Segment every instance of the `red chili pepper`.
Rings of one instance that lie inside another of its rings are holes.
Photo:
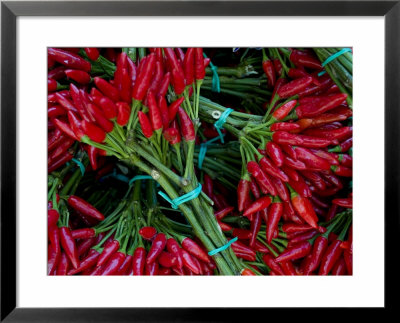
[[[234,209],[235,208],[231,206],[227,206],[229,207],[226,207],[222,209],[221,209],[217,212],[215,212],[215,215],[218,220],[221,220],[226,216],[231,213]]]
[[[94,266],[97,262],[97,260],[100,254],[97,250],[91,248],[88,254],[81,262],[79,267],[75,269],[70,270],[68,273],[68,275],[74,275],[78,273],[82,272]]]
[[[304,134],[328,139],[333,140],[335,139],[339,141],[342,141],[352,136],[352,127],[340,127],[342,128],[328,130],[320,129],[315,128],[306,130]]]
[[[181,244],[184,249],[192,255],[204,262],[209,264],[210,260],[210,259],[206,252],[190,238],[187,237],[182,240]]]
[[[341,165],[333,165],[332,164],[331,169],[336,175],[344,177],[352,177],[352,169]]]
[[[69,111],[78,112],[77,108],[72,103],[67,96],[62,95],[61,92],[56,92],[55,95],[56,102],[58,103],[64,108]]]
[[[85,120],[83,120],[81,124],[82,124],[82,128],[85,134],[92,140],[99,143],[105,142],[104,141],[106,137],[106,134],[104,130],[92,123],[88,122]]]
[[[94,104],[90,103],[86,106],[91,115],[95,118],[96,122],[97,125],[101,128],[107,133],[111,132],[114,128],[114,124],[107,119],[104,115],[103,112]]]
[[[120,252],[116,252],[110,257],[107,263],[104,267],[102,272],[101,275],[112,275],[116,274],[116,273],[124,261],[126,257],[126,255],[124,253]]]
[[[306,256],[310,253],[312,246],[310,242],[308,241],[303,241],[293,246],[289,247],[275,259],[275,261],[280,262],[289,261],[298,259],[302,258]]]
[[[187,250],[181,249],[182,254],[183,266],[191,271],[196,274],[199,274],[201,269],[202,268],[199,268],[197,263],[193,260],[195,259],[186,251]]]
[[[195,57],[194,59],[195,49],[193,48],[188,48],[184,57],[183,64],[184,71],[185,75],[186,85],[192,85],[194,81],[194,75]]]
[[[176,257],[176,267],[180,269],[183,267],[183,259],[182,250],[176,240],[172,238],[169,238],[167,241],[166,246],[167,250]]]
[[[184,99],[184,97],[181,97],[173,102],[168,108],[169,122],[172,122],[175,118],[176,114],[177,114],[181,104],[183,103]]]
[[[90,82],[91,78],[89,74],[84,71],[80,70],[71,69],[67,69],[64,71],[67,77],[81,84],[87,84]]]
[[[47,268],[48,275],[55,275],[59,261],[60,261],[61,253],[56,251],[50,243],[48,246],[48,270]]]
[[[198,47],[199,48],[195,48],[195,55],[194,53],[195,59],[195,79],[198,80],[203,80],[205,76],[205,71],[203,53],[203,49]]]
[[[146,251],[143,247],[139,247],[135,249],[133,256],[133,275],[135,276],[144,274],[145,261],[146,257]]]
[[[283,67],[279,59],[278,58],[275,58],[274,60],[273,58],[273,62],[276,74],[280,77],[282,76],[283,68]]]
[[[297,50],[292,50],[290,55],[289,58],[296,66],[308,67],[309,68],[318,70],[322,69],[322,67],[321,63],[318,59],[303,51]]]
[[[100,55],[99,50],[96,48],[84,48],[86,54],[90,60],[95,61],[97,60]]]
[[[146,262],[145,269],[145,275],[148,276],[153,276],[158,275],[159,266],[158,262],[152,262],[154,263],[148,264]]]
[[[76,246],[75,241],[72,236],[71,233],[70,229],[67,227],[60,227],[59,229],[61,246],[62,246],[64,250],[71,262],[74,268],[78,268],[79,266],[79,260]]]
[[[312,83],[313,79],[310,75],[305,77],[293,80],[290,82],[284,85],[277,91],[277,95],[281,98],[288,98],[297,94],[302,91],[309,85]]]
[[[153,263],[161,253],[165,247],[167,241],[166,237],[164,233],[158,233],[154,239],[153,242],[146,259],[146,263],[149,264]]]
[[[237,189],[238,206],[238,210],[241,212],[243,211],[245,207],[248,203],[250,196],[249,197],[250,189],[250,185],[251,181],[249,179],[248,175],[244,175],[239,182]]]
[[[59,212],[57,210],[53,209],[49,210],[48,211],[48,228],[49,230],[55,227],[59,218]]]
[[[276,120],[282,120],[287,117],[287,116],[297,104],[297,100],[291,100],[285,103],[273,112],[272,117]]]
[[[163,129],[167,129],[169,126],[169,121],[170,123],[169,116],[169,112],[167,104],[167,102],[164,96],[159,96],[157,100],[157,104],[160,112],[162,121]]]
[[[149,115],[151,124],[154,131],[156,131],[160,129],[162,129],[163,125],[161,113],[157,105],[155,97],[153,93],[154,92],[149,91],[147,95],[147,103],[149,110]]]
[[[146,114],[141,111],[138,111],[138,115],[140,126],[141,124],[142,131],[145,137],[150,138],[151,138],[153,134],[153,130],[149,120]]]
[[[83,71],[90,72],[91,70],[91,65],[90,63],[79,56],[73,53],[64,50],[53,48],[48,48],[48,56],[55,61],[70,68],[78,69]]]
[[[162,251],[157,260],[160,265],[166,268],[168,268],[176,266],[177,262],[177,259],[174,254],[168,252]]]
[[[171,76],[170,72],[167,72],[163,77],[160,83],[158,90],[157,96],[160,97],[165,97],[166,93],[167,95],[168,88],[170,81]]]
[[[352,137],[348,139],[339,144],[339,145],[332,148],[327,151],[331,152],[334,152],[343,153],[348,151],[352,146]]]
[[[61,256],[57,267],[56,274],[58,276],[63,276],[67,275],[70,263],[68,258],[66,254],[63,252],[62,251]]]
[[[249,243],[249,246],[253,249],[259,232],[261,227],[261,214],[260,212],[256,212],[255,214],[254,212],[253,218],[251,222],[251,235]]]
[[[266,145],[266,150],[269,156],[277,167],[281,167],[283,165],[284,161],[284,156],[280,146],[272,142],[268,142]]]
[[[336,155],[332,153],[330,153],[324,150],[318,149],[310,149],[310,150],[313,154],[326,160],[331,165],[338,165],[339,163],[339,162]]]
[[[352,168],[353,161],[351,156],[346,154],[339,154],[338,156],[338,160],[340,163],[341,164],[346,167]]]
[[[174,128],[168,128],[163,131],[163,135],[166,140],[172,145],[178,144],[182,141],[181,140],[180,134],[178,130]]]
[[[353,208],[352,201],[352,197],[348,198],[339,198],[332,200],[332,203],[346,208]]]
[[[251,261],[255,261],[256,259],[256,252],[252,249],[239,241],[235,241],[235,242],[231,244],[231,247],[236,256],[245,260]]]
[[[346,100],[348,94],[342,93],[336,94],[320,97],[308,97],[300,99],[299,102],[300,105],[296,108],[296,114],[298,118],[311,117],[315,117],[340,105]]]
[[[266,265],[275,273],[279,275],[285,275],[281,267],[270,254],[266,254],[264,255],[263,256],[263,260]]]
[[[180,95],[182,94],[184,90],[186,85],[185,82],[185,77],[182,70],[174,69],[172,69],[172,84],[176,95]]]
[[[115,102],[117,102],[119,99],[119,95],[118,91],[115,87],[105,80],[99,77],[95,77],[94,80],[94,82],[96,86],[102,93],[103,94]]]
[[[264,49],[263,50],[263,57],[262,66],[265,74],[267,78],[268,86],[269,87],[271,88],[274,87],[276,80],[276,78],[274,66],[272,60],[269,59],[266,55]]]
[[[96,233],[95,229],[91,228],[83,228],[79,229],[73,230],[71,232],[73,239],[89,239],[93,237],[95,237]]]
[[[110,120],[115,118],[117,115],[117,105],[122,103],[118,102],[116,105],[110,98],[106,97],[102,97],[97,101],[99,102],[94,102],[99,105],[103,112],[105,117]]]
[[[49,78],[48,81],[48,88],[47,86],[48,92],[53,92],[57,90],[58,86],[58,84],[56,80],[52,79]]]
[[[163,77],[163,69],[162,64],[160,61],[156,61],[155,65],[155,69],[153,73],[153,75],[151,83],[148,89],[148,91],[153,91],[151,92],[156,93],[158,90]]]
[[[154,53],[150,53],[146,58],[144,65],[140,64],[138,74],[132,92],[132,98],[138,101],[142,101],[146,94],[149,87],[151,83],[153,70],[154,70],[156,62],[156,57]]]
[[[71,195],[68,199],[68,203],[71,207],[80,212],[88,216],[96,219],[100,221],[104,220],[104,215],[88,202],[74,195]]]
[[[268,220],[266,224],[267,225],[266,230],[266,239],[269,243],[272,241],[274,232],[275,232],[278,227],[278,223],[283,213],[283,205],[279,198],[275,198],[273,202],[268,209]]]
[[[132,269],[132,264],[133,256],[134,255],[126,254],[125,258],[119,269],[113,274],[116,275],[130,275],[130,273]]]
[[[49,153],[48,157],[48,161],[49,165],[51,163],[64,153],[74,144],[75,140],[74,140],[70,138],[64,138],[64,140],[58,144],[58,146],[53,150]]]
[[[300,125],[290,122],[281,122],[279,123],[275,123],[271,125],[270,130],[273,131],[292,131],[300,129]]]
[[[48,71],[48,75],[47,75],[49,79],[52,79],[57,80],[61,79],[65,77],[65,68],[64,66],[60,66]]]
[[[271,180],[276,189],[277,193],[277,194],[282,200],[287,202],[290,201],[290,195],[288,190],[285,184],[279,179],[275,177],[271,177]]]
[[[157,234],[157,230],[154,227],[148,226],[144,227],[143,227],[139,230],[139,234],[142,236],[143,239],[151,241],[155,236]]]
[[[184,110],[180,107],[179,106],[178,113],[179,117],[181,126],[182,135],[185,141],[194,141],[195,139],[195,133],[194,126],[192,121]]]
[[[270,175],[280,179],[281,180],[285,182],[288,182],[289,180],[288,176],[271,162],[267,157],[264,157],[259,160],[259,164],[264,172],[268,173]]]
[[[120,245],[119,241],[114,239],[115,240],[111,240],[105,243],[103,250],[100,255],[97,262],[96,266],[99,267],[105,265],[112,255],[117,252],[120,247]]]
[[[249,215],[259,211],[268,207],[271,203],[272,202],[271,197],[267,196],[262,196],[264,197],[261,197],[254,202],[247,208],[243,214],[245,217],[249,216]]]
[[[132,88],[131,90],[132,85],[132,81],[127,68],[123,68],[121,72],[120,79],[121,77],[121,87],[119,90],[119,96],[121,100],[129,104],[130,104],[132,100],[131,94]]]
[[[55,117],[66,115],[67,111],[65,109],[58,105],[54,105],[56,106],[49,107],[48,110],[48,118],[51,119]]]
[[[315,213],[311,205],[311,204],[307,198],[301,196],[291,189],[290,185],[289,187],[291,191],[291,201],[294,208],[301,218],[305,220],[308,224],[314,228],[318,228],[317,221],[318,223],[318,218]]]
[[[239,240],[248,240],[252,238],[252,232],[250,230],[238,228],[234,228],[232,232],[232,236],[237,237],[238,237]]]
[[[250,174],[254,177],[260,187],[262,192],[265,194],[271,193],[271,195],[275,196],[276,194],[276,190],[272,183],[270,179],[264,172],[256,162],[252,161],[251,161],[247,163],[247,169]]]
[[[74,156],[75,155],[71,152],[67,151],[58,158],[57,160],[53,161],[51,165],[48,165],[48,172],[49,174],[55,170],[62,166],[72,159]]]
[[[118,102],[116,103],[117,113],[117,122],[120,126],[124,126],[128,123],[131,111],[131,107],[125,102]]]

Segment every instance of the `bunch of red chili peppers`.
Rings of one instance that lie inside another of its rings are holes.
[[[48,275],[352,275],[352,49],[330,48],[280,48],[248,49],[157,48],[48,48]]]

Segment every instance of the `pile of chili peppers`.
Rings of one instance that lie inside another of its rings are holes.
[[[340,48],[154,48],[48,48],[48,275],[352,275],[352,50]]]

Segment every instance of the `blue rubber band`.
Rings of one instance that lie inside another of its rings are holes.
[[[227,108],[221,115],[219,119],[214,123],[214,127],[215,127],[220,137],[222,143],[224,143],[223,134],[222,136],[221,130],[223,126],[226,121],[226,120],[230,113],[234,111],[233,109],[229,108]]]
[[[77,164],[80,168],[82,176],[84,176],[85,171],[85,167],[82,163],[82,162],[77,159],[73,158],[72,157],[72,161]]]
[[[228,242],[228,243],[223,246],[220,247],[209,252],[208,251],[208,255],[212,256],[226,249],[233,243],[238,240],[238,237],[235,237],[229,241]]]
[[[220,82],[218,72],[218,67],[216,66],[210,61],[210,63],[209,64],[213,74],[212,81],[212,91],[215,92],[220,93]],[[204,52],[203,55],[206,59],[207,57],[207,56]]]
[[[128,183],[129,183],[129,178],[121,174],[118,174],[115,168],[114,168],[112,173],[110,173],[104,176],[100,179],[100,182],[102,182],[106,179],[110,177],[112,177],[123,182]]]
[[[147,179],[154,179],[151,176],[147,175],[138,175],[134,177],[128,182],[128,183],[130,187],[133,183],[134,182],[138,180]]]
[[[212,143],[220,139],[220,137],[216,137],[212,139],[203,143],[201,143],[198,158],[198,168],[201,169],[202,169],[202,165],[207,151],[207,146]],[[222,135],[225,136],[225,134]]]
[[[164,192],[160,191],[157,193],[170,203],[173,209],[178,209],[179,205],[187,202],[199,196],[202,190],[202,185],[199,183],[197,188],[192,191],[172,200],[167,196]]]
[[[343,48],[343,49],[334,54],[333,54],[326,59],[321,65],[324,67],[329,63],[343,54],[347,52],[351,51],[351,48]],[[318,73],[318,76],[320,76],[327,72],[325,71],[321,71],[323,72]]]

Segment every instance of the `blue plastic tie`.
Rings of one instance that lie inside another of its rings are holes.
[[[220,82],[218,72],[218,67],[216,66],[210,61],[210,63],[209,64],[213,74],[212,81],[212,91],[215,92],[220,93]],[[204,52],[203,55],[206,59],[207,57],[207,56]]]
[[[201,169],[202,169],[202,165],[207,151],[207,146],[212,143],[220,139],[220,137],[216,137],[206,142],[202,143],[201,142],[198,158],[198,168]],[[222,135],[225,136],[225,134]]]
[[[134,177],[128,182],[128,183],[130,187],[133,183],[134,182],[138,180],[147,179],[154,179],[151,176],[147,175],[138,175]]]
[[[230,113],[234,111],[233,109],[229,108],[227,108],[221,115],[219,119],[214,123],[214,127],[215,127],[220,137],[222,143],[224,143],[223,134],[222,136],[221,130],[223,126],[226,121],[226,120]]]
[[[343,54],[351,51],[351,48],[343,48],[343,49],[328,57],[321,65],[324,67],[329,63]],[[318,73],[318,76],[320,76],[327,72],[325,71],[321,71],[323,72]]]
[[[170,203],[173,209],[178,209],[179,205],[187,202],[199,196],[202,190],[202,185],[199,183],[197,188],[193,190],[192,191],[172,200],[167,196],[164,192],[160,191],[157,193]]]
[[[80,170],[83,177],[85,172],[85,167],[82,163],[82,162],[77,159],[73,158],[72,157],[72,161],[77,164],[80,168]]]
[[[228,242],[228,243],[220,247],[209,252],[208,251],[208,255],[212,256],[226,249],[233,243],[238,240],[238,237],[235,237],[229,241]]]

